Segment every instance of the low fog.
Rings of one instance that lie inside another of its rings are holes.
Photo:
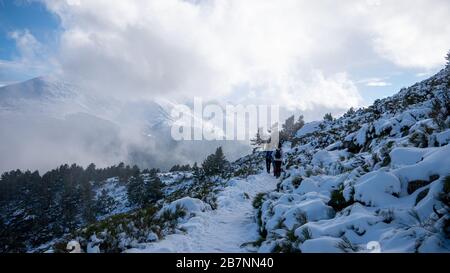
[[[76,163],[86,167],[89,163],[95,163],[99,168],[124,162],[128,164],[136,164],[143,168],[158,168],[166,170],[175,164],[200,162],[218,146],[223,146],[228,158],[234,159],[249,152],[251,148],[245,143],[229,141],[173,141],[170,137],[170,130],[154,131],[152,136],[142,134],[134,135],[113,123],[85,113],[69,114],[62,119],[38,115],[22,114],[0,114],[0,140],[0,172],[16,169],[47,171],[64,163]]]
[[[143,168],[158,168],[165,170],[176,164],[191,164],[202,161],[219,146],[223,146],[226,155],[231,161],[252,151],[247,141],[175,141],[171,138],[170,131],[171,120],[169,107],[150,101],[138,100],[118,101],[108,98],[88,95],[76,85],[63,83],[51,78],[37,78],[26,82],[0,88],[0,162],[0,172],[16,169],[47,171],[65,163],[75,163],[85,166],[93,162],[100,168],[120,163],[135,164]]]

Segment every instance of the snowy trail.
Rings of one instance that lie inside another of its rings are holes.
[[[249,250],[240,246],[244,243],[258,240],[258,227],[254,220],[254,210],[252,206],[253,199],[259,192],[267,192],[275,189],[277,181],[271,174],[262,174],[250,176],[245,179],[236,179],[230,180],[228,185],[222,192],[218,194],[218,209],[211,211],[203,212],[192,218],[187,222],[181,225],[188,232],[181,234],[173,234],[166,236],[163,240],[153,243],[148,243],[142,248],[136,248],[128,250],[127,252],[198,252],[202,253],[211,252],[248,252]]]

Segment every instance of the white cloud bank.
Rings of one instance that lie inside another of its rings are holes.
[[[26,108],[31,115],[0,115],[0,139],[4,140],[0,148],[0,171],[13,168],[49,169],[63,162],[94,163],[104,166],[123,160],[146,166],[168,167],[172,164],[203,160],[208,153],[213,152],[218,143],[203,142],[195,144],[188,142],[174,143],[166,131],[146,131],[148,118],[156,115],[150,111],[158,108],[140,100],[158,98],[191,102],[194,96],[201,96],[205,102],[209,99],[222,103],[279,104],[284,117],[294,110],[301,111],[307,120],[320,119],[325,112],[339,113],[363,103],[358,88],[387,86],[392,78],[383,68],[393,66],[401,72],[405,69],[417,73],[431,73],[445,62],[443,57],[450,46],[450,25],[446,24],[450,15],[450,2],[446,0],[412,1],[401,0],[393,1],[372,0],[368,1],[234,0],[159,0],[32,0],[45,2],[49,10],[58,15],[63,25],[57,49],[41,43],[27,29],[10,32],[10,38],[16,41],[19,56],[11,61],[0,61],[0,76],[6,71],[20,72],[29,71],[55,71],[77,86],[76,91],[89,98],[87,108],[102,119],[76,114],[62,120],[41,116],[40,111]],[[244,144],[222,143],[229,159],[246,153]],[[69,106],[57,102],[56,109],[64,108],[64,113],[72,111],[72,102],[68,101]],[[111,97],[119,98],[118,105],[105,103]]]
[[[429,1],[419,0],[413,1],[388,1],[380,1],[380,5],[376,6],[373,10],[369,10],[368,13],[374,13],[375,15],[370,14],[370,20],[371,28],[375,34],[374,41],[374,48],[381,55],[396,64],[402,67],[430,69],[441,66],[444,62],[445,53],[450,49],[450,24],[448,23],[450,16],[450,2],[445,0],[431,0]]]
[[[125,98],[158,97],[185,99],[198,95],[206,99],[211,98],[245,102],[276,103],[296,110],[343,109],[362,104],[362,100],[351,76],[351,69],[364,69],[361,64],[385,59],[400,67],[427,69],[439,67],[444,61],[443,57],[450,46],[450,25],[446,23],[450,17],[450,4],[447,0],[417,1],[384,1],[380,0],[362,1],[301,1],[297,0],[267,1],[258,0],[198,1],[163,0],[159,1],[135,0],[70,0],[44,0],[49,9],[61,18],[64,31],[61,36],[58,60],[63,75],[96,91]]]

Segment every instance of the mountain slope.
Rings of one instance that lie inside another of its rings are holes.
[[[449,113],[450,72],[448,67],[429,79],[402,90],[394,96],[377,101],[370,107],[346,114],[337,120],[321,122],[315,129],[299,130],[292,143],[285,143],[286,157],[286,170],[280,181],[278,190],[265,196],[265,202],[259,207],[264,241],[259,251],[344,252],[368,251],[368,246],[377,246],[378,250],[386,252],[450,252],[449,227],[450,146]]]

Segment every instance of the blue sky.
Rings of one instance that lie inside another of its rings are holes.
[[[9,62],[14,62],[21,58],[19,50],[16,46],[16,42],[10,35],[15,31],[20,31],[27,30],[41,43],[46,45],[50,48],[55,46],[59,30],[59,21],[57,16],[49,12],[45,6],[40,2],[34,1],[0,0],[0,61]],[[0,84],[25,80],[39,75],[39,71],[30,70],[25,67],[10,69],[4,67],[0,67]]]
[[[46,7],[40,2],[32,2],[9,0],[0,0],[0,59],[4,59],[9,60],[14,58],[18,53],[16,49],[14,40],[8,37],[8,34],[19,29],[27,29],[40,41],[44,43],[51,42],[55,37],[55,32],[57,32],[59,27],[59,22],[58,17],[48,11]]]
[[[360,7],[361,1],[335,7],[331,4],[310,3],[310,14],[303,14],[305,7],[296,8],[289,2],[270,3],[262,8],[258,1],[237,2],[225,8],[218,2],[211,8],[207,1],[196,2],[172,1],[177,4],[167,5],[161,2],[131,0],[117,3],[85,0],[66,1],[26,0],[0,0],[0,86],[52,73],[52,66],[45,60],[49,57],[54,58],[65,75],[111,93],[144,89],[158,95],[173,94],[178,97],[192,94],[222,96],[229,99],[246,92],[234,87],[256,86],[253,91],[273,87],[276,91],[262,92],[269,102],[275,100],[305,110],[317,105],[332,109],[342,104],[342,110],[357,103],[366,105],[425,78],[439,70],[445,53],[443,45],[447,44],[449,28],[435,31],[450,10],[448,2],[437,0],[432,2],[418,1],[418,5],[409,5],[407,1],[390,2],[368,1]],[[27,47],[19,44],[11,35],[15,32],[35,41],[41,51],[25,54]],[[330,88],[329,92],[309,97],[311,90]],[[314,70],[317,80],[311,82],[304,71]],[[292,104],[292,96],[307,98],[305,103]],[[405,31],[409,31],[415,40],[400,39]],[[354,88],[363,100],[358,102],[348,98],[356,94]],[[60,18],[70,18],[70,23],[61,28]],[[211,15],[230,16],[227,20],[217,19]],[[358,14],[349,20],[348,13],[355,14],[355,6]],[[399,16],[402,20],[392,20],[392,13]],[[304,40],[311,40],[313,45],[307,45]],[[251,99],[252,89],[245,94]],[[270,37],[270,40],[258,40],[262,37]],[[323,41],[329,38],[333,43]],[[105,44],[109,51],[105,53]]]

